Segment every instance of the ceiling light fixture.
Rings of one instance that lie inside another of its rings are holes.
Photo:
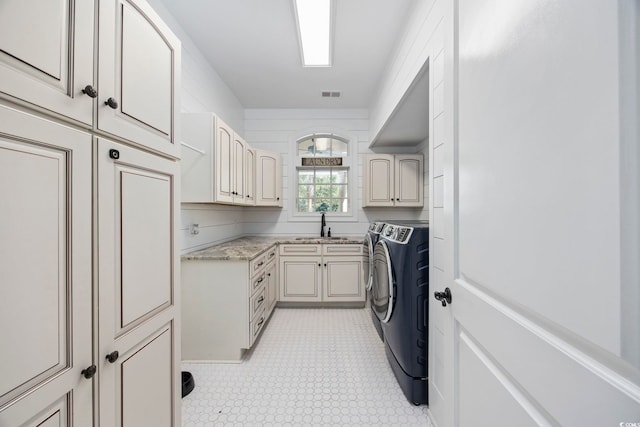
[[[331,67],[331,62],[332,15],[332,4],[333,0],[293,0],[303,63],[304,67]]]

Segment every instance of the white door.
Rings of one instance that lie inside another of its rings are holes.
[[[176,125],[179,106],[178,98],[180,83],[180,42],[144,0],[108,0],[99,2],[99,65],[98,129],[113,134],[149,148],[178,157],[180,152]]]
[[[99,316],[100,320],[98,366],[100,377],[100,424],[111,426],[179,426],[180,415],[179,344],[179,265],[177,255],[178,182],[179,168],[178,163],[100,138],[98,142],[98,220],[99,242],[98,252]]]
[[[94,2],[90,1],[14,0],[2,0],[0,7],[0,95],[5,94],[90,125],[92,120],[94,90],[93,69]],[[83,94],[83,89],[90,86],[87,92]]]
[[[443,242],[432,246],[431,290],[451,289],[452,303],[444,307],[432,298],[430,310],[450,320],[440,345],[448,347],[454,356],[443,362],[451,367],[453,388],[447,398],[454,409],[435,421],[442,426],[498,425],[503,426],[605,426],[634,425],[640,421],[638,285],[638,238],[637,232],[638,202],[637,111],[637,65],[626,59],[639,49],[629,29],[638,16],[637,1],[608,2],[599,0],[555,2],[459,0],[456,10],[457,45],[448,59],[458,87],[448,87],[450,122],[444,154]],[[430,375],[446,374],[448,368],[436,365]],[[626,257],[625,248],[636,254],[635,260]]]
[[[91,135],[5,107],[0,105],[0,193],[2,197],[0,217],[0,342],[2,347],[0,369],[0,426],[33,426],[37,425],[88,426],[92,425],[92,380],[84,377],[82,371],[92,365],[91,182]]]

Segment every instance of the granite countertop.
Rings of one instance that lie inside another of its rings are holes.
[[[259,255],[275,244],[317,244],[321,243],[342,244],[363,244],[363,236],[341,236],[337,238],[305,237],[286,236],[276,237],[248,236],[236,239],[182,255],[180,260],[249,260]]]

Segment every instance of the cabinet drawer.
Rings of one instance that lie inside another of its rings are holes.
[[[321,255],[321,244],[281,244],[280,247],[280,255]]]
[[[266,312],[263,307],[263,309],[257,313],[252,321],[250,330],[251,334],[250,336],[251,342],[251,346],[253,343],[259,334],[266,321],[267,317],[266,316]]]
[[[250,319],[254,319],[257,313],[263,310],[265,306],[266,294],[266,286],[262,286],[250,299]]]
[[[264,253],[266,264],[267,264],[275,260],[277,252],[277,247],[278,246],[274,245],[266,251],[265,255]]]
[[[249,268],[250,268],[249,272],[252,277],[257,273],[265,266],[266,262],[266,255],[267,254],[263,253],[250,261]]]
[[[323,244],[323,255],[363,255],[363,245],[359,244]]]
[[[256,276],[251,279],[251,293],[252,295],[262,286],[266,283],[266,273],[263,271],[262,273]]]

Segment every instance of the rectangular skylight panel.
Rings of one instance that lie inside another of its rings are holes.
[[[331,0],[294,0],[296,7],[299,33],[302,50],[303,62],[304,66],[331,66],[330,52],[331,36]]]

